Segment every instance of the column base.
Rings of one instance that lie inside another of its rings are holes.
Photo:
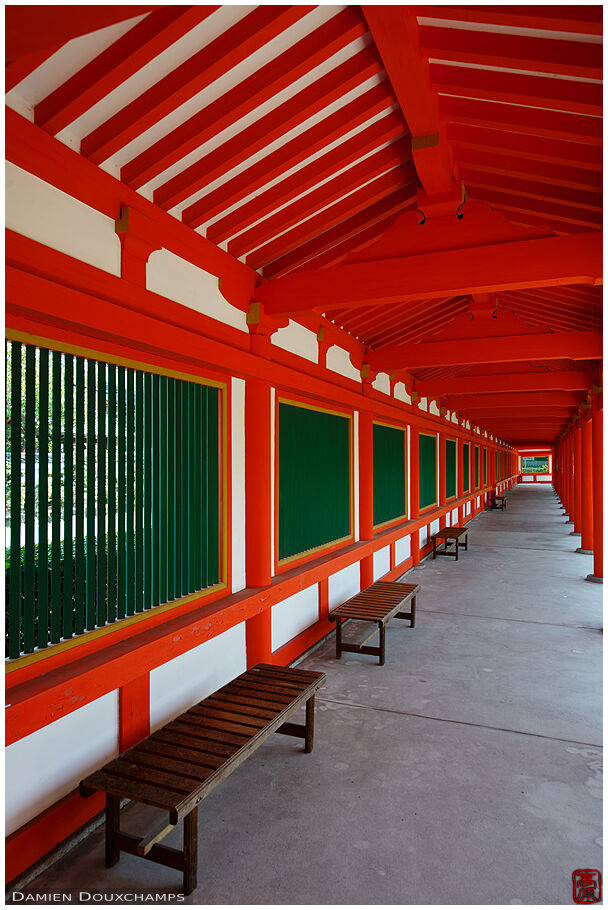
[[[578,547],[575,552],[580,553],[586,555],[593,555],[593,550],[587,549],[585,549],[581,547]]]
[[[586,576],[586,580],[590,582],[601,584],[603,584],[603,577],[595,576],[591,574],[590,574]]]

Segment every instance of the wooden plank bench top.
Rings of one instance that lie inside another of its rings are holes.
[[[304,738],[306,752],[312,751],[314,739],[314,694],[327,681],[324,673],[259,664],[247,671],[81,781],[80,793],[85,798],[97,791],[106,792],[106,866],[115,865],[122,850],[183,871],[185,893],[190,893],[196,885],[197,823],[197,806],[207,796],[274,732]],[[120,831],[120,798],[126,798],[165,810],[169,818],[147,835],[137,837]],[[158,846],[158,841],[184,819],[184,851]],[[306,705],[306,724],[287,723],[289,717],[302,705]]]
[[[385,626],[394,617],[409,619],[411,628],[415,626],[416,596],[421,589],[421,585],[398,582],[388,582],[378,581],[333,610],[329,615],[329,619],[336,622],[336,657],[340,659],[342,652],[347,652],[371,654],[379,657],[379,664],[383,665],[385,661]],[[345,644],[342,640],[342,623],[346,620],[357,620],[378,623],[380,636],[380,647],[365,647],[365,642],[359,645]],[[411,605],[409,612],[402,612],[402,608],[410,601]]]
[[[468,552],[468,533],[469,529],[465,526],[449,526],[432,534],[431,538],[433,545],[433,560],[437,556],[450,555],[455,555],[456,560],[458,560],[459,546],[461,545],[460,540],[464,536],[464,548]],[[448,541],[455,540],[455,546],[454,550],[448,549]],[[437,547],[437,543],[442,540],[444,541],[444,545],[443,549]]]
[[[507,498],[505,495],[501,495],[490,493],[488,505],[490,510],[497,509],[504,510],[507,506]]]

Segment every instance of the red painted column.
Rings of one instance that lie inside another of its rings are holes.
[[[575,415],[573,427],[574,476],[574,516],[573,514],[574,527],[571,534],[578,535],[581,533],[581,502],[582,480],[581,451],[581,421],[579,415]]]
[[[445,507],[446,503],[446,434],[443,432],[438,432],[438,480],[439,484],[438,497],[438,503],[439,507]],[[439,525],[440,529],[445,528],[448,523],[446,519],[446,515],[440,516]]]
[[[464,476],[463,471],[463,441],[461,437],[459,437],[457,443],[457,499],[460,500],[464,497],[464,484],[463,480]],[[458,525],[462,525],[464,522],[464,507],[461,503],[458,507],[459,519]]]
[[[368,411],[359,411],[359,535],[361,540],[373,540],[373,414]],[[360,563],[360,582],[362,591],[373,583],[373,554],[362,559]]]
[[[593,551],[593,489],[592,424],[590,409],[588,407],[583,411],[581,431],[581,470],[582,474],[581,495],[581,545],[576,552],[590,555]]]
[[[419,432],[418,428],[410,425],[410,518],[414,520],[418,519],[420,515],[419,472]],[[416,529],[411,536],[411,554],[413,566],[420,564],[419,529]]]
[[[569,523],[574,523],[575,509],[575,495],[574,472],[574,426],[572,425],[569,430],[568,439],[569,454],[568,457],[568,513]]]
[[[588,575],[586,580],[603,583],[603,437],[603,402],[601,393],[595,393],[592,397],[592,434],[593,488],[593,546],[594,560],[593,575]]]
[[[150,675],[147,673],[119,688],[119,752],[125,751],[149,735],[150,731]]]

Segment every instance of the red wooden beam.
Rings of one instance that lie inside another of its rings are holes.
[[[300,91],[282,104],[278,105],[252,124],[157,188],[154,194],[155,202],[167,209],[184,200],[255,153],[264,150],[268,144],[302,123],[365,82],[368,78],[379,73],[381,65],[372,49],[366,48]],[[198,220],[191,215],[199,209],[198,202],[183,212],[193,227]]]
[[[500,187],[489,188],[484,185],[471,184],[471,198],[485,200],[500,210],[534,214],[541,217],[545,216],[555,222],[563,222],[565,226],[569,224],[578,225],[589,229],[600,228],[603,222],[602,214],[585,209],[560,203],[554,203],[503,192]]]
[[[361,126],[367,120],[395,105],[395,100],[386,81],[374,87],[317,123],[300,133],[273,152],[243,170],[237,175],[216,189],[204,195],[182,212],[182,220],[192,227],[196,227],[218,216],[244,197],[280,176],[351,130]],[[338,83],[338,67],[332,72]]]
[[[568,207],[582,208],[597,212],[602,212],[602,192],[594,192],[566,187],[559,187],[549,184],[526,179],[519,176],[505,175],[490,177],[482,173],[477,172],[475,168],[462,167],[461,174],[467,186],[483,187],[491,190],[495,189],[501,193],[509,193],[521,197],[555,203]]]
[[[599,4],[594,6],[586,5],[542,6],[538,5],[470,6],[417,6],[413,8],[418,16],[430,19],[438,19],[463,22],[482,23],[520,28],[538,29],[548,31],[562,31],[575,34],[588,35],[602,35],[602,8]]]
[[[81,143],[81,152],[97,164],[102,162],[170,113],[278,34],[286,27],[308,12],[311,7],[257,7],[233,26],[224,32],[86,136]]]
[[[303,196],[239,235],[228,244],[228,252],[237,257],[256,249],[286,229],[291,229],[310,216],[322,209],[321,218],[327,217],[327,222],[323,221],[323,227],[332,227],[332,210],[326,208],[350,193],[348,199],[354,202],[354,197],[366,182],[394,170],[399,171],[391,178],[390,189],[400,186],[414,178],[414,168],[406,166],[411,159],[411,145],[408,139],[402,139],[378,151],[357,164]],[[292,194],[295,186],[299,192],[301,188],[297,174],[292,177]],[[304,240],[314,235],[307,231]],[[352,213],[352,202],[348,206],[348,213]],[[299,226],[296,230],[299,236]]]
[[[35,123],[54,135],[63,129],[207,17],[219,7],[211,6],[168,6],[155,10],[38,103],[35,108]]]
[[[17,58],[58,44],[62,44],[71,39],[144,14],[157,8],[156,6],[105,5],[47,5],[34,5],[6,5],[5,10],[5,59],[9,62]]]
[[[454,376],[446,380],[428,380],[415,383],[414,388],[421,397],[432,397],[470,393],[479,395],[481,403],[485,394],[492,392],[506,392],[548,390],[584,390],[591,387],[592,373],[572,371],[539,371],[520,373],[494,373],[483,375]]]
[[[403,258],[351,264],[331,269],[305,272],[266,284],[255,292],[269,314],[275,314],[317,308],[322,311],[335,306],[357,306],[532,287],[546,287],[565,284],[601,284],[602,264],[602,231],[584,234],[501,243],[488,246],[437,252]]]
[[[403,135],[404,129],[403,119],[398,112],[391,112],[323,155],[256,196],[216,222],[206,232],[206,236],[214,242],[218,243],[235,235],[252,223],[274,211],[292,198],[295,192],[299,194],[306,192],[341,169],[349,166],[384,143]]]
[[[488,427],[497,422],[512,418],[514,419],[540,422],[544,421],[551,422],[557,422],[570,419],[576,413],[576,408],[563,408],[550,406],[534,407],[514,407],[508,408],[501,408],[499,412],[494,409],[482,409],[468,408],[460,409],[460,413],[466,415],[467,419],[477,422]],[[450,407],[449,403],[445,406]]]
[[[509,132],[499,128],[489,128],[468,124],[449,123],[447,128],[448,140],[455,145],[486,151],[517,155],[530,160],[585,168],[596,171],[603,171],[603,153],[600,147],[575,141],[571,141],[544,139],[541,144],[533,136],[515,132]]]
[[[452,184],[452,158],[445,136],[445,128],[438,115],[437,98],[429,87],[428,62],[420,52],[419,43],[419,31],[415,16],[406,6],[379,6],[365,5],[363,11],[413,139],[414,160],[421,184],[426,193],[431,194],[448,192]]]
[[[40,66],[63,46],[62,42],[14,59],[5,65],[5,92],[7,93]]]
[[[474,409],[478,408],[482,399],[484,408],[490,408],[496,410],[501,408],[524,407],[578,407],[583,395],[574,391],[543,391],[518,394],[508,393],[494,393],[481,396],[471,395],[457,395],[449,396],[449,402],[446,406],[451,410],[465,410],[469,408]],[[526,336],[530,338],[539,336]]]
[[[602,87],[600,83],[583,82],[491,70],[484,71],[481,79],[479,69],[434,63],[430,67],[430,80],[432,89],[440,94],[513,104],[527,105],[551,110],[602,117],[603,106]]]
[[[602,354],[602,335],[600,331],[590,332],[541,333],[533,335],[517,335],[468,340],[464,345],[462,341],[442,341],[392,346],[368,353],[367,360],[373,370],[390,372],[395,369],[405,369],[412,370],[428,366],[474,363],[502,363],[523,361],[564,359],[581,360],[600,358]]]
[[[535,160],[516,154],[503,154],[501,150],[494,151],[477,149],[465,146],[454,145],[454,159],[461,169],[469,168],[477,172],[533,180],[543,183],[600,193],[602,189],[602,175],[600,171]]]
[[[333,205],[286,232],[257,249],[246,258],[246,264],[255,269],[265,266],[282,256],[344,221],[349,217],[362,211],[381,199],[407,186],[412,186],[416,177],[413,165],[410,161],[396,167],[357,190]]]
[[[205,141],[273,97],[364,33],[365,26],[356,8],[351,6],[341,12],[202,109],[126,164],[121,171],[121,178],[136,189],[199,147]],[[276,20],[277,8],[281,10],[280,16],[281,28],[273,28],[273,36],[307,12],[310,8],[294,6],[280,8],[270,6],[257,8],[252,15],[273,10]],[[185,182],[193,176],[189,167],[183,173]],[[237,49],[242,60],[243,39]],[[194,190],[186,190],[181,199],[187,198]],[[164,200],[164,207],[170,207],[168,201]]]
[[[499,67],[591,79],[602,79],[602,44],[562,40],[557,41],[547,38],[474,31],[464,29],[421,26],[420,31],[420,51],[433,60],[473,64],[481,67],[486,66]]]

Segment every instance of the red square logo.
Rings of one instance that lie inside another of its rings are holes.
[[[591,903],[597,903],[601,901],[601,873],[595,869],[579,869],[572,872],[573,888],[573,901],[580,904]]]

